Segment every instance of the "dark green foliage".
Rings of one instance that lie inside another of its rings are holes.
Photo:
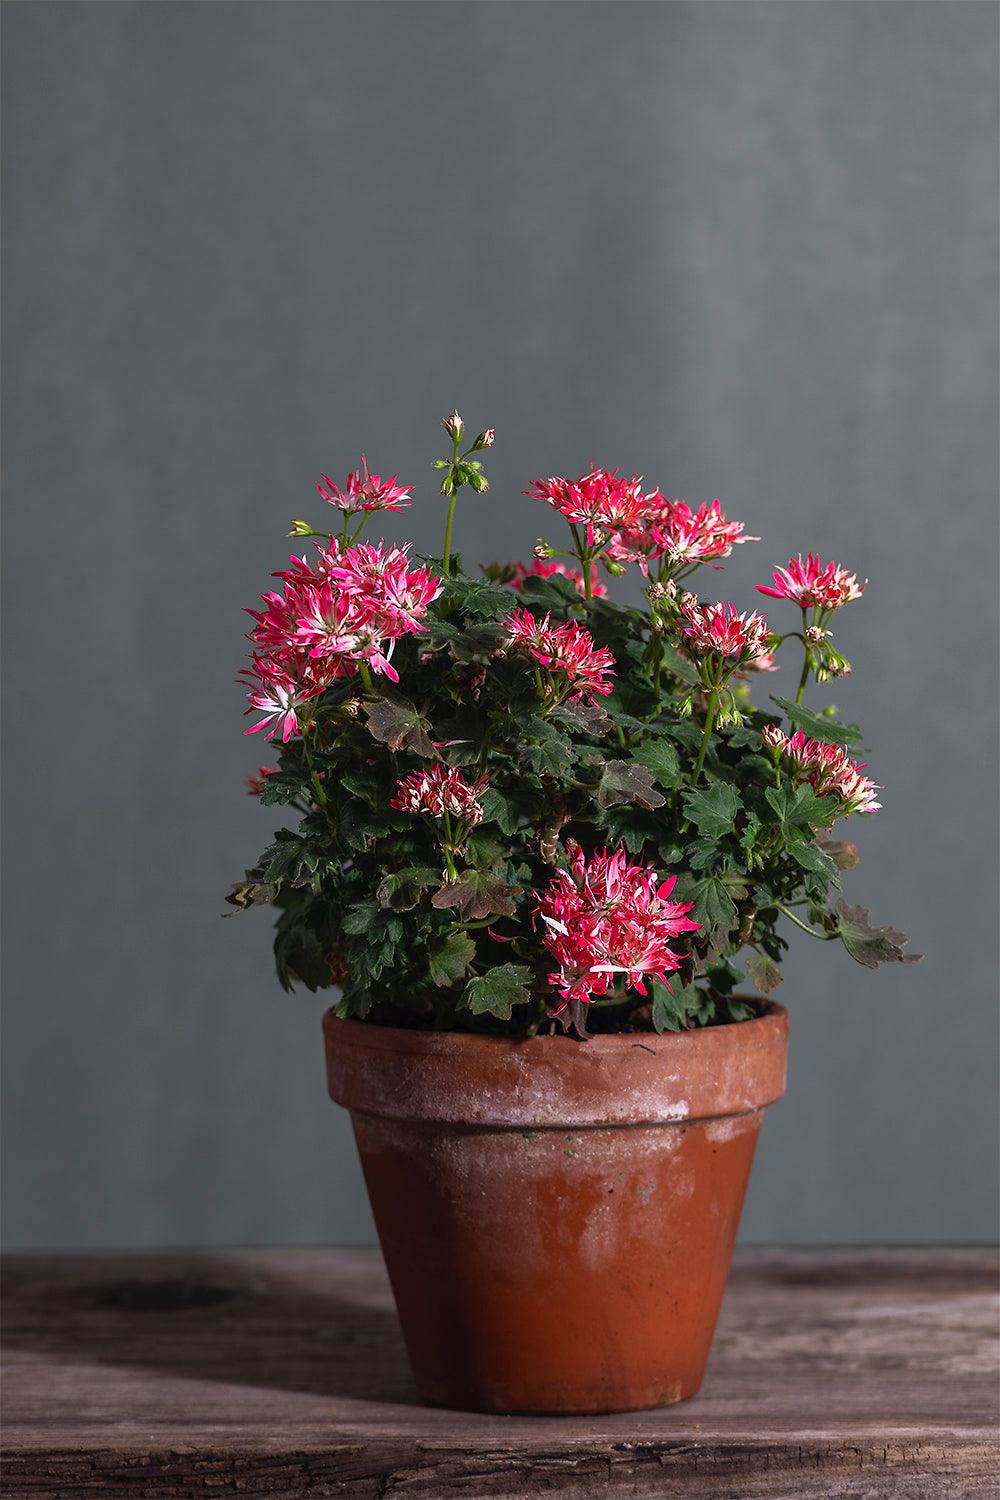
[[[697,783],[694,775],[706,711],[692,667],[661,634],[651,641],[648,614],[604,599],[587,604],[564,578],[527,578],[520,594],[490,578],[472,580],[453,570],[419,634],[401,639],[392,659],[402,686],[347,677],[325,692],[307,745],[297,738],[280,748],[278,769],[265,782],[261,800],[301,816],[297,828],[283,828],[228,898],[236,910],[267,903],[278,909],[275,956],[282,986],[339,987],[338,1013],[390,1024],[523,1035],[547,1025],[557,995],[548,979],[554,965],[534,925],[535,896],[578,843],[587,853],[624,846],[631,856],[678,878],[674,897],[691,901],[701,931],[676,944],[683,960],[668,989],[654,980],[647,998],[621,986],[587,1010],[591,1030],[652,1027],[659,1032],[741,1020],[753,1012],[736,992],[745,977],[732,960],[742,951],[747,980],[764,995],[780,984],[786,911],[824,940],[837,940],[863,965],[905,960],[900,933],[871,926],[864,908],[826,905],[857,851],[827,834],[839,807],[775,767],[760,738],[774,714],[755,711],[742,687],[739,714],[710,734]],[[504,616],[522,603],[557,622],[579,620],[615,656],[615,691],[598,704],[541,702],[531,664],[505,649]],[[399,779],[438,760],[488,778],[481,822],[446,858],[437,820],[390,807]],[[775,698],[791,723],[818,737],[853,747],[860,731]]]

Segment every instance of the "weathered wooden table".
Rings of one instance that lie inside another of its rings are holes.
[[[530,1419],[458,1414],[421,1405],[412,1384],[380,1256],[374,1251],[240,1251],[194,1255],[13,1258],[5,1267],[4,1496],[184,1496],[519,1497],[538,1494],[721,1497],[950,1497],[998,1494],[996,1256],[984,1250],[950,1250],[745,1251],[737,1256],[706,1381],[698,1398],[672,1408],[598,1418]]]

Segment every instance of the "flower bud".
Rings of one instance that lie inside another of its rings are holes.
[[[616,560],[605,556],[603,560],[606,571],[612,576],[620,576],[624,574],[626,570],[625,566]]]
[[[481,449],[485,449],[493,446],[495,439],[495,428],[488,428],[478,435],[473,446],[473,451],[477,451]]]
[[[806,627],[804,634],[805,643],[809,646],[820,646],[828,638],[830,633],[819,626],[811,625]]]
[[[350,699],[345,701],[341,705],[341,712],[350,718],[357,718],[360,712],[362,702],[358,699]]]
[[[656,603],[667,596],[667,592],[662,582],[655,580],[648,585],[645,591],[648,598],[652,603]]]
[[[308,522],[300,518],[295,518],[292,522],[290,531],[287,533],[288,537],[299,538],[312,536],[317,534]]]
[[[689,591],[685,591],[680,598],[680,605],[681,609],[687,612],[697,609],[699,603],[698,596]]]
[[[682,699],[678,700],[677,709],[678,715],[683,718],[692,717],[693,707],[692,697],[689,695]]]
[[[536,559],[543,560],[551,558],[554,554],[554,549],[546,542],[542,539],[538,539],[534,545],[533,550],[533,555]]]
[[[442,420],[441,424],[451,438],[456,443],[460,441],[464,430],[464,424],[456,408],[449,416]]]
[[[485,492],[489,489],[489,483],[485,476],[481,472],[469,470],[467,481],[476,493],[481,494]]]
[[[785,736],[779,725],[770,722],[762,731],[762,737],[763,745],[774,754],[780,753],[785,743]]]

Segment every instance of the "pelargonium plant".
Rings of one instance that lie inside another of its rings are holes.
[[[838,897],[841,872],[858,863],[855,845],[838,837],[840,820],[877,811],[879,790],[857,758],[859,728],[802,702],[810,680],[822,685],[852,670],[832,642],[836,614],[866,590],[845,567],[812,554],[794,557],[757,590],[779,603],[777,620],[695,592],[698,569],[709,583],[735,546],[754,540],[713,501],[693,507],[615,469],[539,480],[526,491],[566,522],[563,540],[537,542],[532,563],[493,564],[470,576],[451,547],[460,492],[488,490],[479,455],[495,442],[492,428],[464,447],[464,424],[456,411],[443,422],[451,451],[436,463],[447,508],[442,556],[415,559],[408,548],[360,539],[373,514],[409,505],[412,488],[361,467],[340,486],[324,474],[317,493],[340,515],[329,532],[297,519],[290,534],[312,544],[286,566],[252,615],[248,734],[262,732],[278,749],[277,764],[248,779],[250,794],[296,814],[228,898],[238,908],[267,903],[279,909],[274,952],[282,985],[341,989],[336,1013],[389,1025],[527,1035],[558,1024],[570,1031],[672,1030],[744,1020],[755,1008],[736,994],[746,979],[764,995],[780,984],[784,921],[822,942],[839,942],[862,965],[904,960],[904,937]],[[752,685],[771,686],[780,654],[792,650],[799,676],[794,695],[752,702]],[[645,608],[616,603],[607,584],[633,566],[644,576]]]

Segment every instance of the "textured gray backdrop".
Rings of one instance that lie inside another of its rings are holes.
[[[673,495],[721,499],[765,540],[742,550],[720,586],[740,600],[799,546],[833,554],[872,579],[839,635],[858,672],[835,696],[866,727],[886,811],[858,826],[864,859],[848,893],[909,930],[926,963],[873,975],[802,937],[781,991],[794,1016],[789,1096],[768,1118],[744,1225],[750,1241],[931,1241],[988,1239],[994,1231],[996,999],[994,848],[997,237],[996,5],[984,3],[223,3],[15,3],[6,4],[7,578],[6,1231],[15,1247],[366,1241],[373,1232],[346,1122],[324,1096],[317,998],[283,996],[271,976],[267,915],[220,921],[226,884],[255,856],[274,820],[242,794],[260,747],[241,736],[242,611],[285,555],[288,518],[318,512],[311,485],[322,469],[341,475],[361,452],[418,487],[415,506],[388,531],[435,547],[444,517],[429,468],[449,406],[498,429],[490,494],[462,507],[459,542],[470,558],[523,556],[552,519],[518,493],[534,476],[599,462],[639,469]]]

